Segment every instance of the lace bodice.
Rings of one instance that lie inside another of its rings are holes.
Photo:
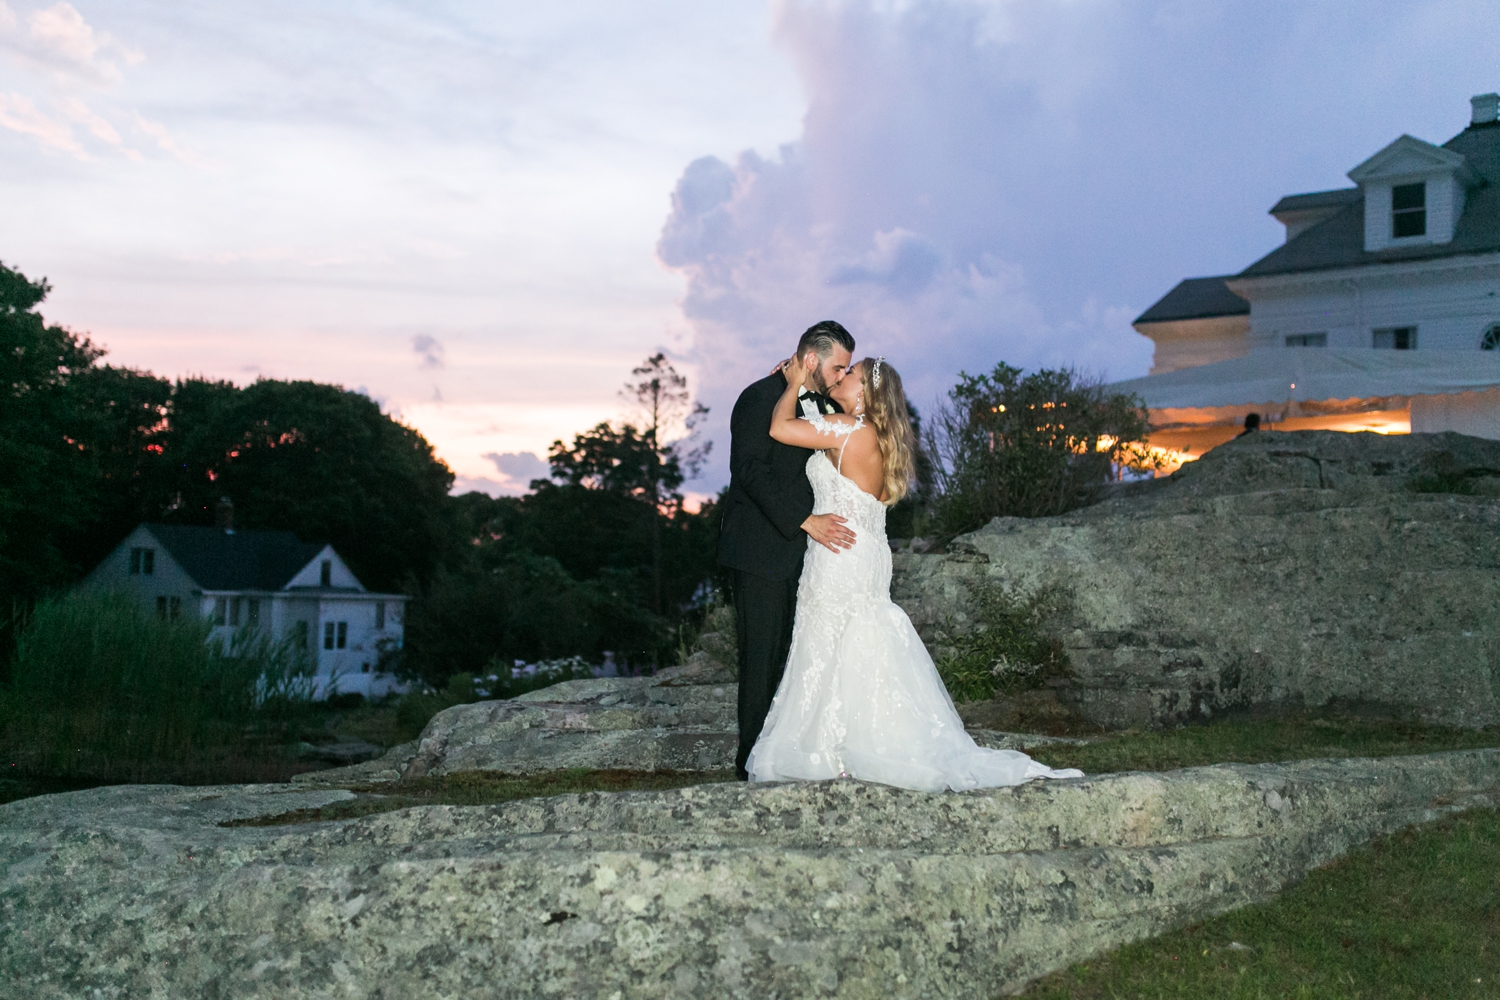
[[[827,453],[817,452],[809,458],[806,470],[814,491],[814,514],[835,513],[844,517],[861,537],[866,533],[877,534],[884,545],[885,535],[886,506],[840,473]]]

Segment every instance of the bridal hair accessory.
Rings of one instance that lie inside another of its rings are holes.
[[[871,379],[873,387],[879,389],[881,378],[881,365],[885,360],[883,356],[879,356],[873,364]]]

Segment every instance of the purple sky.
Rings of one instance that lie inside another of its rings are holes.
[[[726,481],[724,426],[736,392],[785,353],[809,322],[834,317],[902,370],[917,405],[928,406],[959,369],[1072,364],[1113,379],[1145,373],[1150,348],[1128,322],[1181,277],[1239,270],[1282,238],[1265,211],[1282,194],[1348,185],[1343,173],[1404,132],[1441,143],[1466,124],[1469,95],[1500,89],[1500,2],[929,2],[361,4],[0,3],[0,261],[55,284],[45,314],[105,343],[112,361],[170,374],[323,379],[363,390],[432,439],[466,487],[511,492],[539,473],[547,442],[622,412],[615,391],[638,359],[664,346],[692,376],[719,443],[698,492]]]

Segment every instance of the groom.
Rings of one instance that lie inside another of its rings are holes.
[[[804,468],[812,451],[775,442],[769,434],[772,411],[788,385],[785,376],[779,371],[746,387],[737,400],[731,416],[731,482],[725,495],[717,562],[727,568],[737,617],[739,682],[737,776],[747,780],[746,761],[760,733],[782,676],[791,641],[797,590],[809,536],[836,553],[853,545],[854,534],[836,514],[812,515],[813,493]],[[827,319],[809,328],[800,338],[793,362],[807,369],[806,386],[799,398],[800,411],[842,412],[826,394],[840,382],[851,361],[855,340],[841,324]]]

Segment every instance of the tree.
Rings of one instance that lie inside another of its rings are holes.
[[[678,489],[686,479],[696,474],[709,452],[711,441],[693,449],[688,447],[696,436],[696,425],[709,410],[700,403],[692,403],[686,378],[677,371],[660,351],[632,370],[632,379],[620,392],[637,419],[616,428],[606,421],[575,437],[571,446],[555,440],[548,454],[553,477],[567,484],[635,496],[648,507],[651,579],[651,610],[663,612],[662,523],[675,518],[684,499]],[[668,441],[673,432],[681,430],[681,437]]]
[[[962,372],[945,405],[939,407],[925,440],[937,488],[934,507],[940,529],[953,534],[977,528],[997,516],[1037,517],[1061,513],[1091,502],[1119,468],[1154,468],[1154,462],[1142,446],[1149,432],[1148,412],[1136,396],[1108,392],[1100,383],[1084,380],[1069,370],[1043,370],[1022,378],[1021,370],[1001,362],[990,374],[973,376]]]
[[[0,425],[0,547],[0,616],[8,617],[15,601],[26,602],[70,578],[77,570],[68,553],[67,541],[95,521],[96,476],[78,440],[86,425],[75,404],[73,382],[104,353],[87,338],[46,322],[36,310],[51,289],[45,280],[31,281],[18,271],[0,264]]]
[[[364,395],[331,385],[262,379],[242,389],[224,381],[186,380],[175,386],[168,429],[161,441],[170,478],[158,485],[157,500],[174,506],[173,519],[210,524],[219,496],[232,498],[237,523],[245,527],[291,530],[305,539],[331,542],[365,584],[373,589],[394,590],[428,579],[440,565],[458,558],[464,543],[459,518],[448,494],[454,476],[421,434],[381,413],[377,404]]]

